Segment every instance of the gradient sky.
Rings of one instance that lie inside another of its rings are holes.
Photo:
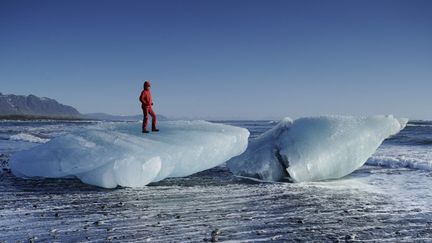
[[[50,97],[77,108],[81,113],[102,112],[117,114],[141,114],[138,98],[144,79],[151,80],[156,113],[175,118],[182,117],[212,119],[274,119],[286,116],[295,117],[323,114],[350,114],[354,115],[391,114],[418,119],[432,119],[432,1],[361,0],[341,1],[237,0],[163,1],[98,1],[94,0],[76,1],[43,1],[0,0],[0,92]]]

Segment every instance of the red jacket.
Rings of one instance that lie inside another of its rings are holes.
[[[149,107],[154,104],[153,103],[152,98],[150,90],[146,90],[144,89],[141,93],[140,98],[139,98],[142,104],[142,106]]]

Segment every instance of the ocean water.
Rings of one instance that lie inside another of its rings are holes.
[[[35,121],[18,121],[0,120],[0,153],[7,155],[9,155],[17,151],[30,148],[44,142],[48,141],[52,138],[66,133],[71,130],[76,128],[98,123],[97,121],[57,121],[53,120],[51,121],[47,120]]]
[[[7,159],[14,152],[32,147],[77,128],[97,123],[93,121],[0,121],[0,167],[4,171],[0,173],[0,241],[105,241],[115,240],[164,242],[171,241],[203,242],[211,239],[211,232],[218,229],[221,241],[313,241],[317,242],[355,240],[380,241],[432,241],[432,142],[432,121],[410,121],[406,128],[398,134],[386,140],[364,166],[350,175],[337,180],[306,183],[258,183],[234,177],[224,165],[183,178],[169,178],[142,188],[124,188],[108,190],[86,185],[74,179],[36,179],[26,180],[14,177],[7,170]],[[272,121],[215,121],[246,128],[250,131],[252,139],[274,126],[278,122]]]

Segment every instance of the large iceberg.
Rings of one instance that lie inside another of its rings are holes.
[[[295,182],[312,181],[339,178],[349,174],[363,165],[386,138],[397,133],[406,126],[408,119],[397,119],[390,115],[388,116],[354,117],[346,116],[328,116],[301,118],[293,121],[289,118],[285,118],[276,126],[250,142],[246,151],[239,156],[233,158],[227,162],[227,166],[236,175],[270,181],[277,181],[287,179]]]
[[[53,139],[45,144],[40,145],[28,150],[19,152],[13,155],[10,160],[10,166],[13,173],[21,177],[47,177],[51,178],[68,177],[76,177],[85,183],[107,188],[112,188],[119,186],[139,187],[169,177],[178,177],[185,176],[214,167],[245,151],[248,141],[249,133],[246,129],[220,124],[216,124],[203,121],[168,121],[160,123],[160,133],[141,134],[141,123],[105,123],[85,128],[78,129],[70,133]]]

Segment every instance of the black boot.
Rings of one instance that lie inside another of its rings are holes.
[[[143,130],[142,133],[149,133],[149,131]]]
[[[159,129],[154,128],[153,127],[152,132],[159,132]]]

